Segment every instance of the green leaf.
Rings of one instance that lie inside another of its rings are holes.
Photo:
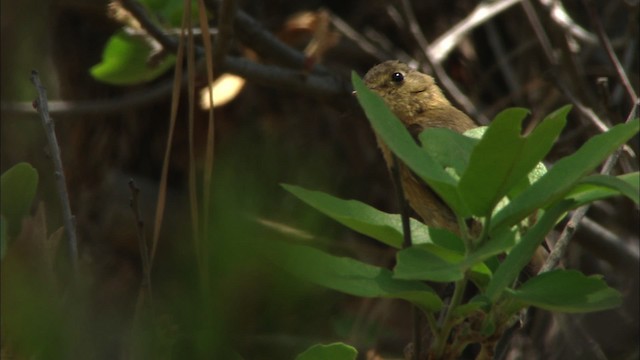
[[[36,192],[38,184],[38,172],[29,163],[23,162],[17,164],[5,171],[0,178],[0,213],[5,217],[9,227],[8,234],[12,236],[16,235],[19,231],[22,217],[28,214],[33,202]]]
[[[392,278],[392,272],[386,269],[366,264],[351,258],[334,256],[311,247],[299,245],[283,245],[277,247],[278,253],[276,264],[303,279],[328,288],[352,295],[363,297],[380,297],[404,299],[428,311],[438,311],[442,306],[442,301],[430,287],[422,282],[396,279]],[[284,258],[280,254],[287,254]]]
[[[596,182],[590,181],[582,181],[573,188],[565,198],[575,202],[577,207],[598,200],[614,196],[620,195],[624,192],[625,195],[633,200],[637,204],[638,193],[640,193],[640,172],[635,172],[615,177],[620,181],[626,184],[613,183],[609,180],[605,180],[609,183],[600,185]],[[583,180],[591,178],[589,177]],[[599,177],[599,175],[594,176]]]
[[[2,215],[0,215],[0,261],[4,260],[5,255],[8,247],[8,224],[5,217]]]
[[[462,260],[463,255],[441,248],[435,249],[431,247],[422,245],[408,247],[402,250],[397,253],[397,263],[394,269],[394,277],[398,279],[417,280],[425,280],[439,282],[451,282],[459,280],[464,277],[464,273],[456,264]]]
[[[494,216],[491,229],[496,229],[512,226],[531,214],[536,209],[543,208],[562,198],[585,176],[596,168],[606,157],[636,134],[639,128],[639,120],[636,119],[627,123],[614,126],[607,132],[597,135],[590,139],[579,149],[573,154],[558,161],[545,175],[515,198]]]
[[[455,213],[462,217],[468,217],[469,211],[457,192],[457,181],[422,149],[416,143],[408,131],[386,105],[380,97],[367,88],[356,73],[352,71],[352,82],[357,94],[357,98],[372,126],[376,133],[397,157],[420,177],[440,196]]]
[[[486,296],[495,301],[509,285],[513,283],[521,271],[531,259],[537,248],[544,239],[546,235],[555,225],[557,221],[574,204],[569,201],[562,201],[544,213],[540,219],[522,238],[513,248],[495,272],[486,290]]]
[[[554,270],[532,278],[517,289],[509,292],[509,296],[513,297],[527,306],[533,306],[552,311],[572,313],[581,313],[605,310],[620,306],[622,302],[622,295],[616,290],[611,288],[598,276],[587,276],[575,270]]]
[[[91,75],[96,79],[103,82],[114,85],[130,85],[142,83],[150,81],[158,77],[163,74],[173,66],[175,62],[175,56],[171,55],[167,55],[160,63],[155,66],[151,66],[148,61],[152,51],[148,44],[141,37],[133,37],[121,31],[110,38],[104,49],[101,62],[93,66],[90,70]]]
[[[281,184],[285,189],[314,208],[344,225],[360,233],[373,238],[383,243],[398,249],[402,247],[403,241],[402,223],[400,215],[394,214],[388,214],[356,200],[343,200],[319,191],[312,191],[293,185]],[[432,243],[430,229],[415,219],[410,219],[410,226],[413,243]]]
[[[525,137],[521,135],[522,122],[528,112],[526,109],[512,108],[498,114],[472,152],[467,170],[460,180],[459,187],[460,194],[474,214],[478,216],[488,216],[497,203],[517,184],[521,182],[536,166],[550,150],[566,122],[566,115],[571,107],[564,107],[547,117],[532,133]]]
[[[314,345],[296,357],[296,360],[355,360],[357,356],[357,350],[353,347],[339,342],[326,345],[318,344]]]
[[[578,184],[588,184],[610,189],[615,191],[622,195],[624,195],[638,204],[640,200],[639,187],[638,182],[632,183],[625,181],[625,179],[607,175],[591,175],[581,180]],[[638,172],[628,175],[635,175],[628,178],[630,180],[638,180]]]
[[[505,252],[513,247],[516,243],[516,238],[517,234],[516,231],[510,230],[494,236],[484,243],[478,248],[468,255],[463,264],[468,268],[476,264],[476,263],[484,261],[494,256]]]
[[[449,167],[455,169],[458,175],[464,174],[468,164],[470,155],[473,149],[479,140],[458,133],[449,129],[443,128],[428,128],[419,135],[419,138],[423,148],[434,159],[443,167]]]
[[[435,245],[416,245],[402,250],[397,253],[397,263],[394,269],[394,278],[398,279],[415,280],[423,280],[439,282],[451,282],[459,280],[463,278],[466,271],[471,267],[473,276],[483,282],[491,275],[491,271],[483,263],[479,262],[472,265],[467,263],[463,254]]]

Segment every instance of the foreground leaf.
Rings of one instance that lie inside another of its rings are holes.
[[[598,200],[604,199],[610,197],[624,194],[638,204],[638,194],[640,194],[640,172],[633,172],[635,173],[625,174],[615,178],[626,184],[614,183],[610,180],[606,180],[606,186],[599,181],[591,181],[595,178],[591,177],[587,178],[572,189],[566,197],[566,199],[572,200],[579,206]]]
[[[594,170],[606,157],[636,134],[638,134],[640,120],[636,119],[627,123],[614,126],[607,132],[597,135],[590,139],[579,149],[573,154],[558,161],[545,175],[515,198],[494,216],[492,228],[497,229],[511,226],[519,222],[537,209],[546,207],[565,196],[582,178]]]
[[[470,213],[457,191],[457,181],[422,149],[416,143],[408,131],[391,111],[380,97],[367,88],[357,74],[352,72],[352,82],[357,94],[357,98],[376,133],[396,156],[422,179],[461,217],[467,217]]]
[[[4,172],[0,178],[0,212],[6,220],[6,223],[9,229],[5,229],[8,235],[15,236],[20,230],[22,217],[28,214],[33,202],[36,193],[39,177],[36,171],[29,163],[23,162],[15,165]]]
[[[575,270],[554,270],[537,276],[529,280],[517,289],[509,292],[510,296],[520,301],[526,306],[535,306],[546,310],[571,313],[580,313],[598,311],[614,308],[620,306],[622,302],[622,296],[618,291],[609,287],[601,277],[595,276],[587,276]]]
[[[351,258],[334,256],[308,246],[296,245],[282,245],[277,247],[279,251],[275,262],[286,270],[303,279],[328,288],[352,295],[364,297],[380,297],[404,299],[426,310],[436,311],[441,308],[442,302],[436,293],[427,285],[418,281],[414,281],[394,279],[391,271],[364,263]]]
[[[525,137],[521,135],[522,122],[528,112],[526,109],[514,108],[506,110],[498,114],[472,152],[467,170],[460,180],[459,189],[462,196],[474,215],[481,216],[487,216],[498,202],[502,198],[517,184],[523,180],[547,154],[566,123],[566,115],[571,107],[565,107],[548,116],[532,133]]]
[[[460,176],[466,171],[470,156],[475,146],[480,140],[473,138],[458,133],[449,129],[443,128],[428,128],[419,135],[420,142],[429,155],[438,162],[441,166],[445,168],[449,167],[455,169],[456,173]]]
[[[486,292],[486,296],[492,301],[497,300],[504,290],[506,288],[512,284],[521,271],[527,264],[533,256],[534,252],[554,226],[560,217],[564,215],[569,208],[573,205],[573,202],[567,201],[563,201],[545,212],[538,222],[532,227],[512,249],[505,259],[499,266],[488,285]]]
[[[478,262],[470,264],[462,253],[456,252],[439,246],[431,245],[417,245],[399,251],[397,255],[397,263],[394,269],[394,278],[410,280],[423,280],[439,282],[454,282],[462,279],[466,271],[471,268],[473,277],[485,284],[492,273],[485,264]]]
[[[296,360],[355,360],[357,356],[357,351],[354,347],[341,343],[334,343],[326,345],[318,344],[314,345],[296,357]]]
[[[303,201],[319,211],[357,232],[373,238],[383,243],[398,249],[402,247],[403,239],[402,221],[400,215],[385,213],[359,201],[339,199],[323,192],[308,190],[298,186],[283,184],[282,186],[288,191]],[[410,225],[413,244],[431,243],[433,237],[430,233],[436,231],[414,219],[410,219]],[[461,239],[456,242],[446,238],[452,245],[461,244]]]

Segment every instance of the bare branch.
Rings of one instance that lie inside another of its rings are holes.
[[[149,299],[152,300],[151,281],[151,269],[149,256],[150,256],[144,229],[144,222],[141,217],[139,207],[139,195],[140,191],[133,179],[130,179],[128,183],[131,194],[130,204],[136,223],[138,238],[139,249],[142,263],[143,273],[141,288],[141,291],[145,291],[149,295]]]
[[[546,272],[555,268],[563,257],[568,247],[570,240],[580,224],[589,209],[590,205],[585,205],[574,211],[569,221],[563,230],[559,238],[545,263],[537,274]],[[622,147],[613,153],[605,162],[600,173],[604,175],[610,174],[622,151]],[[635,118],[636,112],[638,107],[638,103],[635,103],[626,120],[628,122]]]
[[[601,22],[594,4],[592,0],[583,0],[583,2],[588,11],[592,23],[596,29],[596,32],[599,40],[615,69],[619,79],[624,86],[633,104],[637,103],[638,99],[638,96],[632,86],[626,74],[625,70],[622,66],[614,51],[610,41]]]
[[[428,50],[430,57],[434,63],[441,63],[448,55],[461,41],[469,33],[475,28],[487,21],[491,18],[523,0],[501,0],[499,1],[486,1],[480,2],[478,6],[465,18],[433,42]]]
[[[561,1],[557,0],[538,0],[549,12],[550,18],[559,26],[572,36],[591,45],[597,44],[598,40],[596,36],[577,24],[575,22],[566,11]]]
[[[233,35],[233,25],[235,17],[237,4],[236,0],[221,0],[218,11],[218,35],[215,40],[215,45],[213,53],[214,55],[214,64],[220,64],[228,53]]]
[[[64,174],[60,148],[56,136],[54,123],[49,114],[47,96],[46,90],[40,80],[37,70],[32,70],[30,79],[36,88],[38,95],[35,105],[37,110],[40,115],[49,147],[55,171],[56,185],[58,195],[61,203],[63,220],[67,242],[69,259],[74,273],[77,271],[78,251],[75,224],[75,219],[72,213]]]
[[[408,0],[402,0],[401,3],[409,30],[421,49],[426,61],[432,68],[436,77],[442,85],[451,95],[455,100],[468,114],[477,119],[482,124],[488,124],[488,119],[480,113],[470,100],[457,86],[444,70],[440,63],[433,60],[429,51],[430,47],[426,38],[421,30],[412,7]]]

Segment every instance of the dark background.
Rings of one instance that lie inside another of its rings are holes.
[[[344,341],[359,348],[361,359],[367,355],[399,359],[410,338],[410,312],[406,303],[354,298],[299,282],[259,256],[268,242],[284,235],[264,222],[291,227],[312,235],[315,245],[377,265],[392,266],[393,253],[319,215],[287,194],[278,183],[290,183],[365,202],[385,211],[397,211],[393,188],[368,124],[348,91],[321,98],[250,80],[233,102],[215,110],[216,126],[212,226],[210,239],[214,296],[212,324],[203,325],[191,236],[187,189],[188,151],[185,90],[178,119],[169,175],[168,204],[153,275],[155,314],[147,332],[131,329],[142,272],[127,180],[133,177],[141,191],[141,213],[150,234],[168,127],[171,93],[131,106],[55,114],[73,211],[77,221],[84,289],[81,304],[71,312],[59,312],[53,325],[41,317],[23,327],[3,320],[2,351],[21,359],[34,352],[44,358],[215,358],[230,348],[247,359],[289,359],[316,342]],[[30,69],[38,69],[52,100],[78,101],[118,99],[156,88],[173,78],[171,72],[148,84],[126,87],[109,86],[93,80],[87,70],[100,61],[103,45],[120,26],[107,16],[106,1],[1,1],[1,171],[21,161],[31,162],[41,175],[37,202],[45,205],[49,233],[61,226],[59,203],[53,185],[53,170],[37,113],[16,106],[37,96],[29,80]],[[632,105],[601,45],[570,40],[539,3],[531,2],[560,62],[554,66],[548,62],[522,4],[513,6],[472,31],[441,65],[475,107],[475,119],[490,118],[507,106],[531,108],[530,126],[560,106],[577,101],[594,110],[608,125],[624,122]],[[556,315],[534,310],[530,323],[513,332],[506,359],[632,359],[638,357],[638,208],[626,199],[617,198],[594,204],[576,235],[563,264],[590,274],[604,274],[607,282],[622,292],[626,303],[619,309],[587,315]],[[245,1],[238,5],[274,34],[286,34],[285,21],[296,12],[326,9],[377,44],[389,44],[383,52],[389,59],[403,57],[421,61],[421,52],[400,14],[399,1]],[[638,1],[593,2],[636,93],[638,88]],[[476,1],[415,1],[413,7],[425,37],[432,42],[462,20],[476,7]],[[347,84],[351,69],[362,75],[381,59],[366,53],[345,35],[324,55],[322,63]],[[567,126],[548,159],[549,163],[576,150],[585,140],[601,131],[574,106]],[[566,10],[578,24],[595,34],[587,9],[582,1],[565,1]],[[196,145],[202,150],[207,115],[205,111],[196,111]],[[43,312],[51,315],[58,295],[34,290],[25,297],[44,296]],[[614,173],[637,171],[637,158],[624,154]],[[11,284],[6,261],[3,265],[3,292]],[[304,34],[289,43],[301,50],[306,42]],[[234,42],[231,50],[238,54],[251,45]],[[3,293],[3,319],[12,311]],[[203,327],[215,334],[215,341],[201,336]],[[596,84],[599,78],[608,78],[607,92]],[[629,145],[637,152],[637,137]],[[19,336],[41,340],[29,342]]]

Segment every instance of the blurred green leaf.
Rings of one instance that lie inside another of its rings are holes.
[[[19,231],[22,217],[28,214],[33,202],[36,192],[38,184],[38,175],[37,170],[28,163],[24,162],[15,165],[3,173],[0,177],[0,212],[5,218],[9,227],[7,233],[12,236],[16,235]]]
[[[457,181],[422,149],[416,143],[408,131],[386,105],[380,97],[367,88],[356,73],[352,71],[352,82],[357,94],[357,98],[376,133],[396,156],[422,179],[461,217],[467,217],[470,213],[457,191]]]
[[[514,108],[505,110],[496,116],[480,141],[475,147],[471,155],[467,170],[460,180],[459,187],[460,194],[474,214],[478,216],[487,216],[498,202],[502,198],[517,184],[526,178],[527,174],[533,170],[549,151],[566,122],[566,115],[571,107],[565,107],[550,115],[530,134],[525,137],[521,135],[522,122],[528,112],[526,109]]]
[[[4,258],[7,250],[8,244],[8,224],[5,217],[4,216],[0,214],[0,260],[1,262]]]
[[[159,64],[152,66],[149,63],[149,58],[152,54],[152,50],[146,42],[140,37],[132,37],[121,30],[110,38],[104,49],[101,62],[93,66],[90,70],[91,75],[96,79],[103,82],[114,85],[130,85],[142,83],[150,81],[158,77],[163,74],[173,66],[175,62],[175,56],[169,54],[161,60]]]
[[[318,344],[314,345],[296,357],[296,360],[355,360],[357,356],[357,351],[354,347],[341,343],[333,343],[328,345]]]
[[[636,119],[627,123],[614,126],[607,132],[597,135],[590,139],[579,149],[575,153],[560,160],[541,178],[524,191],[495,215],[492,224],[493,229],[512,226],[528,216],[537,209],[546,207],[564,196],[586,175],[597,167],[606,157],[636,134],[639,128],[639,120]]]
[[[618,291],[609,287],[600,276],[587,276],[575,270],[555,270],[538,275],[530,279],[517,289],[508,292],[509,296],[515,298],[527,306],[535,306],[546,310],[571,313],[580,313],[604,310],[620,306],[622,302],[622,296]]]
[[[303,279],[328,288],[352,295],[364,297],[380,297],[404,299],[424,309],[431,311],[438,311],[443,303],[436,293],[427,285],[421,282],[396,279],[392,278],[392,272],[386,269],[370,265],[351,258],[334,256],[308,246],[284,244],[282,246],[274,245],[277,250],[276,264],[282,267],[286,270]]]

